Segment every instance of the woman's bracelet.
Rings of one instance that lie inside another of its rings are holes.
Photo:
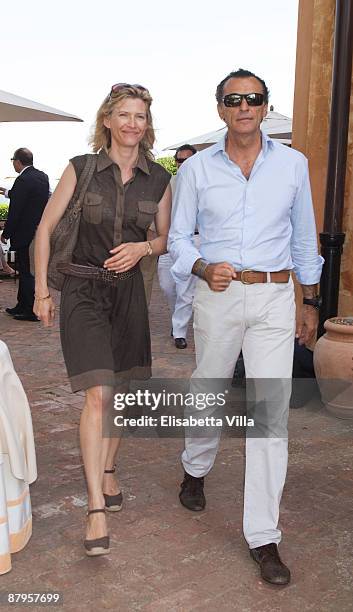
[[[147,241],[147,247],[146,256],[150,256],[154,253],[153,252],[152,246],[150,241]]]
[[[50,298],[51,296],[49,292],[48,295],[43,297],[40,297],[35,294],[35,299],[38,300],[45,300]]]

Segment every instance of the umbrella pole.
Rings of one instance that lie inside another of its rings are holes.
[[[345,234],[342,230],[342,221],[343,217],[349,119],[352,70],[353,34],[353,0],[336,0],[335,32],[334,39],[334,54],[329,142],[328,167],[323,231],[320,235],[321,253],[325,260],[320,285],[323,303],[320,312],[320,319],[318,337],[324,333],[324,320],[337,315],[338,307],[341,258],[345,238]]]

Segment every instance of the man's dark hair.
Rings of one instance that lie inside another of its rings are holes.
[[[260,82],[263,89],[264,99],[264,104],[267,104],[269,99],[269,90],[266,85],[265,81],[250,71],[241,68],[237,70],[230,72],[218,85],[216,91],[216,99],[219,104],[222,102],[224,87],[228,80],[234,78],[251,78],[249,77],[256,78]]]
[[[191,151],[193,155],[197,153],[197,149],[192,145],[188,144],[184,144],[177,148],[175,152],[174,159],[177,159],[177,154],[181,151],[187,150],[185,151]]]
[[[16,150],[12,159],[20,161],[24,166],[33,165],[33,155],[31,151],[29,149],[25,148],[20,148]]]

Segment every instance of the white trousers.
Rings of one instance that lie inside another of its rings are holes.
[[[254,384],[261,387],[264,379],[276,379],[276,387],[280,387],[279,394],[280,400],[275,403],[275,418],[285,423],[285,434],[280,437],[247,437],[243,525],[244,535],[250,549],[273,542],[280,543],[281,533],[278,527],[279,507],[286,476],[288,456],[287,424],[290,395],[295,328],[295,308],[293,284],[291,278],[288,284],[270,283],[246,285],[234,280],[225,292],[213,292],[204,281],[198,279],[194,301],[194,330],[197,368],[191,377],[196,379],[231,378],[239,354],[242,349],[247,378],[254,379]],[[186,472],[196,477],[204,476],[209,472],[215,461],[221,433],[220,428],[204,437],[186,437],[185,449],[182,455],[182,462]],[[288,381],[286,385],[278,382]]]
[[[170,270],[173,264],[171,256],[168,253],[159,257],[158,268],[158,276],[161,289],[165,293],[172,316],[172,326],[174,338],[185,338],[187,333],[188,324],[192,316],[192,307],[197,277],[191,274],[186,281],[181,281],[175,282]]]

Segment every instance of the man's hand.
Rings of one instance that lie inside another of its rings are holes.
[[[4,187],[0,187],[0,194],[4,195],[6,190],[6,188]]]
[[[7,244],[7,240],[3,235],[2,233],[1,238],[1,242],[5,244]]]
[[[233,280],[236,279],[237,275],[236,271],[230,264],[226,262],[214,264],[208,264],[204,274],[204,277],[209,286],[211,290],[216,291],[225,291]]]
[[[140,242],[136,243],[132,242],[133,243],[125,243],[121,244],[110,251],[114,255],[104,262],[104,268],[112,271],[121,272],[127,271],[133,267],[142,257],[146,255],[146,242]]]
[[[299,321],[297,322],[296,337],[299,341],[299,345],[309,345],[315,340],[316,336],[319,319],[319,313],[317,309],[312,306],[303,304]]]

